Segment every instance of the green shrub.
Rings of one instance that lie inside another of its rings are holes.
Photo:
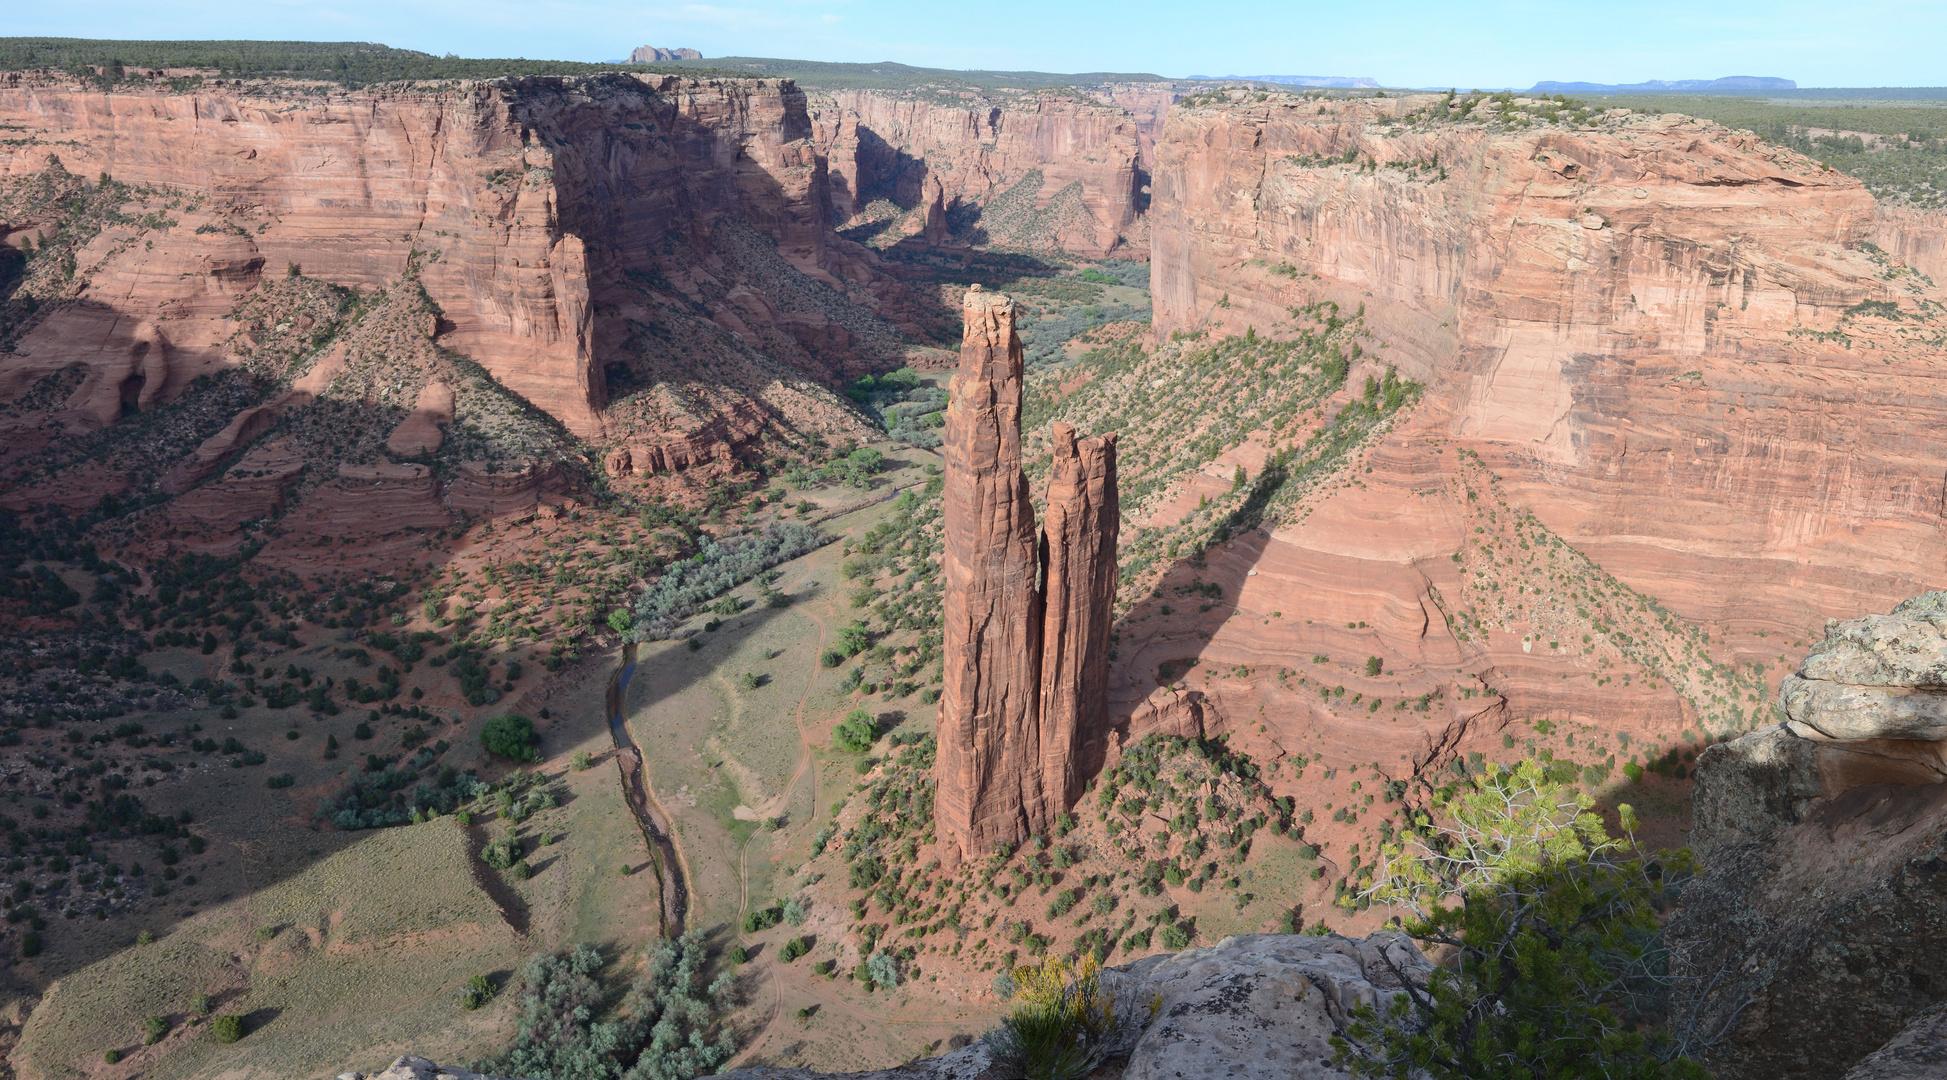
[[[510,869],[510,876],[516,880],[521,881],[529,880],[533,875],[533,869],[527,861],[523,860],[514,864]]]
[[[768,907],[747,912],[743,921],[743,929],[745,933],[756,933],[774,926],[782,919],[782,910],[778,907]]]
[[[748,961],[748,952],[745,947],[738,945],[731,948],[726,955],[729,962],[735,965],[742,965]]]
[[[279,789],[292,787],[296,781],[292,774],[286,773],[270,776],[266,782],[266,786],[271,789]]]
[[[996,991],[1002,989],[1004,977],[1016,1006],[987,1040],[994,1060],[1016,1074],[1046,1080],[1082,1080],[1103,1062],[1122,1024],[1110,994],[1100,986],[1097,966],[1092,956],[1086,956],[1072,968],[1062,958],[1051,958],[1041,965],[1020,968],[995,979]]]
[[[1369,677],[1376,677],[1382,674],[1383,668],[1383,662],[1382,658],[1375,656],[1369,656],[1365,663],[1365,674]]]
[[[121,1052],[117,1049],[112,1048],[105,1051],[103,1055],[104,1062],[109,1065],[114,1065],[120,1062],[122,1057]]]
[[[514,761],[539,761],[541,756],[538,748],[539,738],[530,720],[522,714],[509,713],[491,718],[483,724],[480,737],[483,747],[491,754]]]
[[[896,988],[900,984],[901,975],[897,959],[888,951],[880,950],[874,952],[868,959],[865,966],[872,983],[879,988],[888,989]]]
[[[571,755],[570,768],[577,772],[586,771],[592,767],[592,758],[586,750],[577,750]]]
[[[854,753],[863,753],[870,750],[878,735],[877,723],[869,712],[859,709],[851,712],[835,729],[833,735],[834,744],[841,750]]]
[[[199,1016],[207,1016],[213,1011],[213,1002],[209,994],[197,994],[191,999],[190,1010]]]
[[[469,979],[461,994],[461,1003],[463,1008],[470,1011],[480,1009],[498,994],[498,988],[487,975],[475,975]]]
[[[235,1043],[244,1036],[243,1016],[235,1015],[220,1015],[212,1018],[210,1022],[210,1030],[212,1037],[219,1043],[226,1044]]]
[[[807,935],[788,940],[780,950],[780,961],[787,963],[792,962],[809,952],[813,943],[813,939]]]
[[[1161,927],[1159,933],[1162,947],[1172,950],[1182,950],[1189,945],[1191,938],[1190,933],[1180,925],[1171,923]]]
[[[143,1023],[144,1035],[144,1045],[153,1045],[167,1035],[170,1029],[170,1025],[164,1017],[157,1015],[152,1015],[145,1018]]]
[[[509,835],[490,842],[482,849],[481,860],[491,867],[501,870],[510,869],[523,855],[521,843],[517,837]]]
[[[38,955],[42,950],[42,940],[38,932],[30,930],[23,934],[20,947],[20,955],[24,958],[30,958]]]

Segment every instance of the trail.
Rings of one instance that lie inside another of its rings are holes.
[[[647,842],[658,877],[662,902],[661,929],[665,938],[682,934],[687,913],[687,866],[674,840],[668,814],[655,799],[642,755],[627,727],[622,705],[626,689],[636,667],[637,644],[626,644],[623,649],[621,666],[612,674],[605,701],[609,729],[618,752],[616,758],[625,797]]]

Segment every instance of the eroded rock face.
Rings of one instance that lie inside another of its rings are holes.
[[[1042,784],[1039,696],[1043,611],[1034,513],[1021,460],[1020,421],[1023,355],[1011,301],[994,293],[968,292],[960,371],[952,381],[944,434],[944,683],[940,711],[936,812],[938,840],[950,859],[974,857],[1052,824]]]
[[[1023,358],[1011,300],[974,287],[966,295],[961,369],[953,380],[944,436],[944,685],[938,733],[936,832],[943,860],[953,864],[1048,830],[1079,792],[1078,750],[1103,717],[1119,523],[1113,435],[1077,440],[1071,426],[1058,426],[1045,539],[1038,536],[1022,463],[1020,422]]]
[[[437,335],[585,439],[603,437],[608,396],[597,349],[613,355],[642,318],[640,280],[661,274],[666,292],[688,294],[796,341],[788,357],[821,381],[843,374],[854,344],[821,315],[781,316],[761,302],[731,304],[720,296],[737,282],[671,265],[659,253],[672,235],[703,251],[726,216],[765,234],[789,266],[819,282],[873,279],[860,251],[831,242],[824,171],[812,145],[804,95],[788,81],[612,75],[586,79],[532,78],[467,83],[450,90],[325,92],[296,103],[243,88],[102,94],[54,79],[0,87],[0,124],[31,134],[16,148],[0,148],[0,177],[24,176],[46,168],[50,143],[69,171],[180,190],[200,205],[157,241],[126,251],[127,229],[107,229],[78,261],[92,277],[88,300],[41,321],[0,368],[0,399],[67,364],[86,363],[91,375],[72,406],[93,427],[113,422],[127,405],[146,409],[226,362],[227,314],[270,266],[368,290],[390,286],[417,259],[418,279],[443,312]]]
[[[1724,1036],[1706,1051],[1705,1062],[1720,1080],[1825,1080],[1837,1077],[1947,997],[1937,960],[1947,941],[1947,769],[1941,766],[1941,742],[1807,739],[1776,725],[1708,749],[1698,760],[1693,844],[1703,859],[1704,873],[1683,888],[1681,911],[1667,929],[1675,978],[1675,1017],[1695,1016],[1699,1036]]]
[[[1044,602],[1046,617],[1040,666],[1043,790],[1063,811],[1079,797],[1086,779],[1075,757],[1087,735],[1105,729],[1107,716],[1107,667],[1117,574],[1117,548],[1120,514],[1117,490],[1114,434],[1078,440],[1071,424],[1056,423],[1053,433],[1054,452],[1043,532]]]
[[[1296,1080],[1337,1080],[1350,1074],[1332,1065],[1329,1038],[1345,1029],[1354,1009],[1364,1004],[1383,1012],[1403,987],[1394,969],[1424,983],[1432,967],[1403,933],[1379,932],[1363,939],[1264,934],[1231,936],[1212,947],[1152,958],[1130,966],[1130,977],[1141,980],[1141,998],[1161,997],[1161,1006],[1132,1051],[1124,1080],[1213,1080],[1241,1076],[1281,1077]]]
[[[945,210],[956,205],[971,211],[1026,182],[1018,213],[982,214],[979,224],[992,241],[1092,256],[1140,250],[1140,133],[1138,121],[1122,108],[1088,98],[1042,93],[1006,96],[947,106],[933,96],[870,90],[839,91],[811,103],[817,143],[829,160],[833,209],[838,218],[851,218],[875,200],[889,200],[908,210],[927,207],[925,241],[931,245],[945,241]],[[936,231],[930,207],[937,191],[941,215]]]
[[[1829,627],[1825,638],[1781,684],[1780,695],[1794,733],[1812,739],[1898,739],[1931,741],[1947,738],[1947,592],[1931,592],[1901,603],[1886,615],[1870,615]]]
[[[1845,1074],[1844,1080],[1934,1080],[1947,1075],[1947,1004],[1925,1011],[1889,1042],[1862,1060]]]

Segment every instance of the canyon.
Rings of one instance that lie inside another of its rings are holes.
[[[1016,92],[1011,94],[950,91],[895,93],[862,90],[821,92],[812,109],[814,141],[829,163],[833,216],[850,221],[877,207],[936,221],[931,234],[911,229],[928,248],[946,241],[945,224],[960,221],[961,242],[1100,257],[1141,257],[1145,249],[1140,220],[1146,201],[1145,147],[1159,122],[1156,102],[1110,87],[1107,93]],[[1160,90],[1162,110],[1174,95]],[[1146,111],[1134,115],[1124,100]]]
[[[1941,484],[1947,449],[1929,435],[1941,412],[1939,287],[1891,252],[1926,253],[1942,233],[1939,217],[1882,217],[1856,181],[1744,134],[1682,117],[1599,114],[1578,125],[1535,124],[1516,100],[1499,120],[1436,94],[1339,103],[1231,93],[1179,104],[1159,137],[1150,222],[1158,343],[1220,335],[1289,335],[1321,304],[1362,324],[1351,383],[1389,368],[1425,386],[1423,399],[1360,452],[1349,484],[1314,494],[1278,521],[1210,548],[1200,580],[1222,582],[1226,602],[1218,614],[1164,616],[1156,595],[1124,595],[1155,621],[1124,621],[1110,696],[1122,726],[1156,715],[1157,663],[1190,656],[1209,673],[1204,709],[1272,756],[1322,744],[1407,775],[1457,751],[1493,752],[1515,717],[1672,742],[1769,720],[1768,691],[1784,673],[1782,651],[1832,614],[1883,606],[1935,578],[1943,558]],[[1197,498],[1219,499],[1235,466],[1256,475],[1273,451],[1308,435],[1289,428],[1238,432],[1222,454],[1140,509],[1152,526],[1174,525]],[[1297,657],[1383,657],[1382,669],[1333,661],[1319,683],[1436,707],[1374,728],[1344,708],[1249,671],[1304,669]],[[1696,666],[1750,685],[1697,684]]]
[[[1946,506],[1947,218],[1876,202],[1854,178],[1708,121],[1487,95],[1378,96],[1138,83],[1048,89],[800,87],[789,80],[636,73],[341,88],[257,80],[103,90],[54,73],[0,73],[0,281],[0,505],[18,561],[99,591],[77,614],[25,613],[27,633],[142,634],[186,674],[255,680],[265,631],[371,689],[373,636],[512,634],[491,666],[564,668],[634,632],[635,603],[715,545],[795,517],[851,530],[818,577],[847,582],[814,627],[807,695],[781,724],[804,764],[780,792],[726,791],[737,860],[775,859],[775,878],[733,860],[693,881],[695,906],[761,911],[767,882],[810,898],[817,963],[874,993],[868,960],[902,946],[952,993],[980,1000],[1007,948],[1139,952],[1221,925],[1232,953],[1280,926],[1376,932],[1386,913],[1357,901],[1373,850],[1418,793],[1523,752],[1550,756],[1606,801],[1640,802],[1650,841],[1727,853],[1698,910],[1758,910],[1750,941],[1824,980],[1826,958],[1785,948],[1804,924],[1750,896],[1812,875],[1767,845],[1833,828],[1879,847],[1826,910],[1880,935],[1860,896],[1887,864],[1920,868],[1933,849],[1880,833],[1934,812],[1933,688],[1797,667],[1832,618],[1886,609],[1939,577]],[[197,559],[230,559],[300,616],[136,625],[160,579]],[[773,589],[767,565],[684,610],[663,667],[820,592],[809,572]],[[1056,318],[1050,290],[1110,281],[1146,259],[1153,318],[1092,329],[1028,360],[1022,337]],[[1730,1073],[1817,1075],[1762,1034],[1822,1019],[1779,999],[1721,1051]],[[1210,802],[1165,814],[1115,790],[1168,753],[1208,762]],[[1881,956],[1906,989],[1842,1041],[1850,1061],[1891,1039],[1934,999],[1923,977]],[[941,438],[894,440],[866,403],[898,369],[900,405],[943,406]],[[754,661],[700,678],[743,721],[773,674]],[[482,689],[428,687],[458,730],[517,685],[481,672]],[[587,543],[608,590],[556,597],[581,571],[531,569],[549,549]],[[949,880],[993,907],[980,936],[943,911]],[[843,714],[863,712],[875,749],[848,757],[825,745]],[[133,582],[83,572],[36,529],[128,567]],[[14,671],[18,696],[66,693],[40,654]],[[886,797],[912,829],[859,859]],[[517,584],[554,625],[509,629]],[[694,755],[724,776],[744,768],[730,739]],[[1898,697],[1905,728],[1862,732]],[[1693,822],[1688,764],[1705,775]],[[798,979],[770,954],[752,971]]]

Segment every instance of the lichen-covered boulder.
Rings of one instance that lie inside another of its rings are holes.
[[[1807,738],[1843,740],[1874,739],[1947,740],[1947,592],[1935,591],[1909,599],[1885,615],[1871,615],[1828,626],[1827,635],[1802,662],[1798,671],[1780,682],[1780,700],[1794,733]]]
[[[1936,1080],[1947,1075],[1947,1003],[1920,1014],[1898,1035],[1858,1063],[1845,1074],[1844,1080]]]
[[[384,1072],[372,1074],[349,1072],[339,1074],[336,1080],[500,1080],[502,1079],[475,1073],[458,1066],[441,1066],[428,1059],[412,1055],[398,1057]]]
[[[1367,1004],[1383,1010],[1402,989],[1401,975],[1423,985],[1431,967],[1406,935],[1381,931],[1363,939],[1266,934],[1229,936],[1210,948],[1193,949],[1133,965],[1129,974],[1141,981],[1141,995],[1161,1004],[1131,1053],[1123,1080],[1201,1080],[1247,1076],[1302,1080],[1343,1080],[1349,1073],[1332,1065],[1329,1038],[1343,1030],[1355,1008]]]

